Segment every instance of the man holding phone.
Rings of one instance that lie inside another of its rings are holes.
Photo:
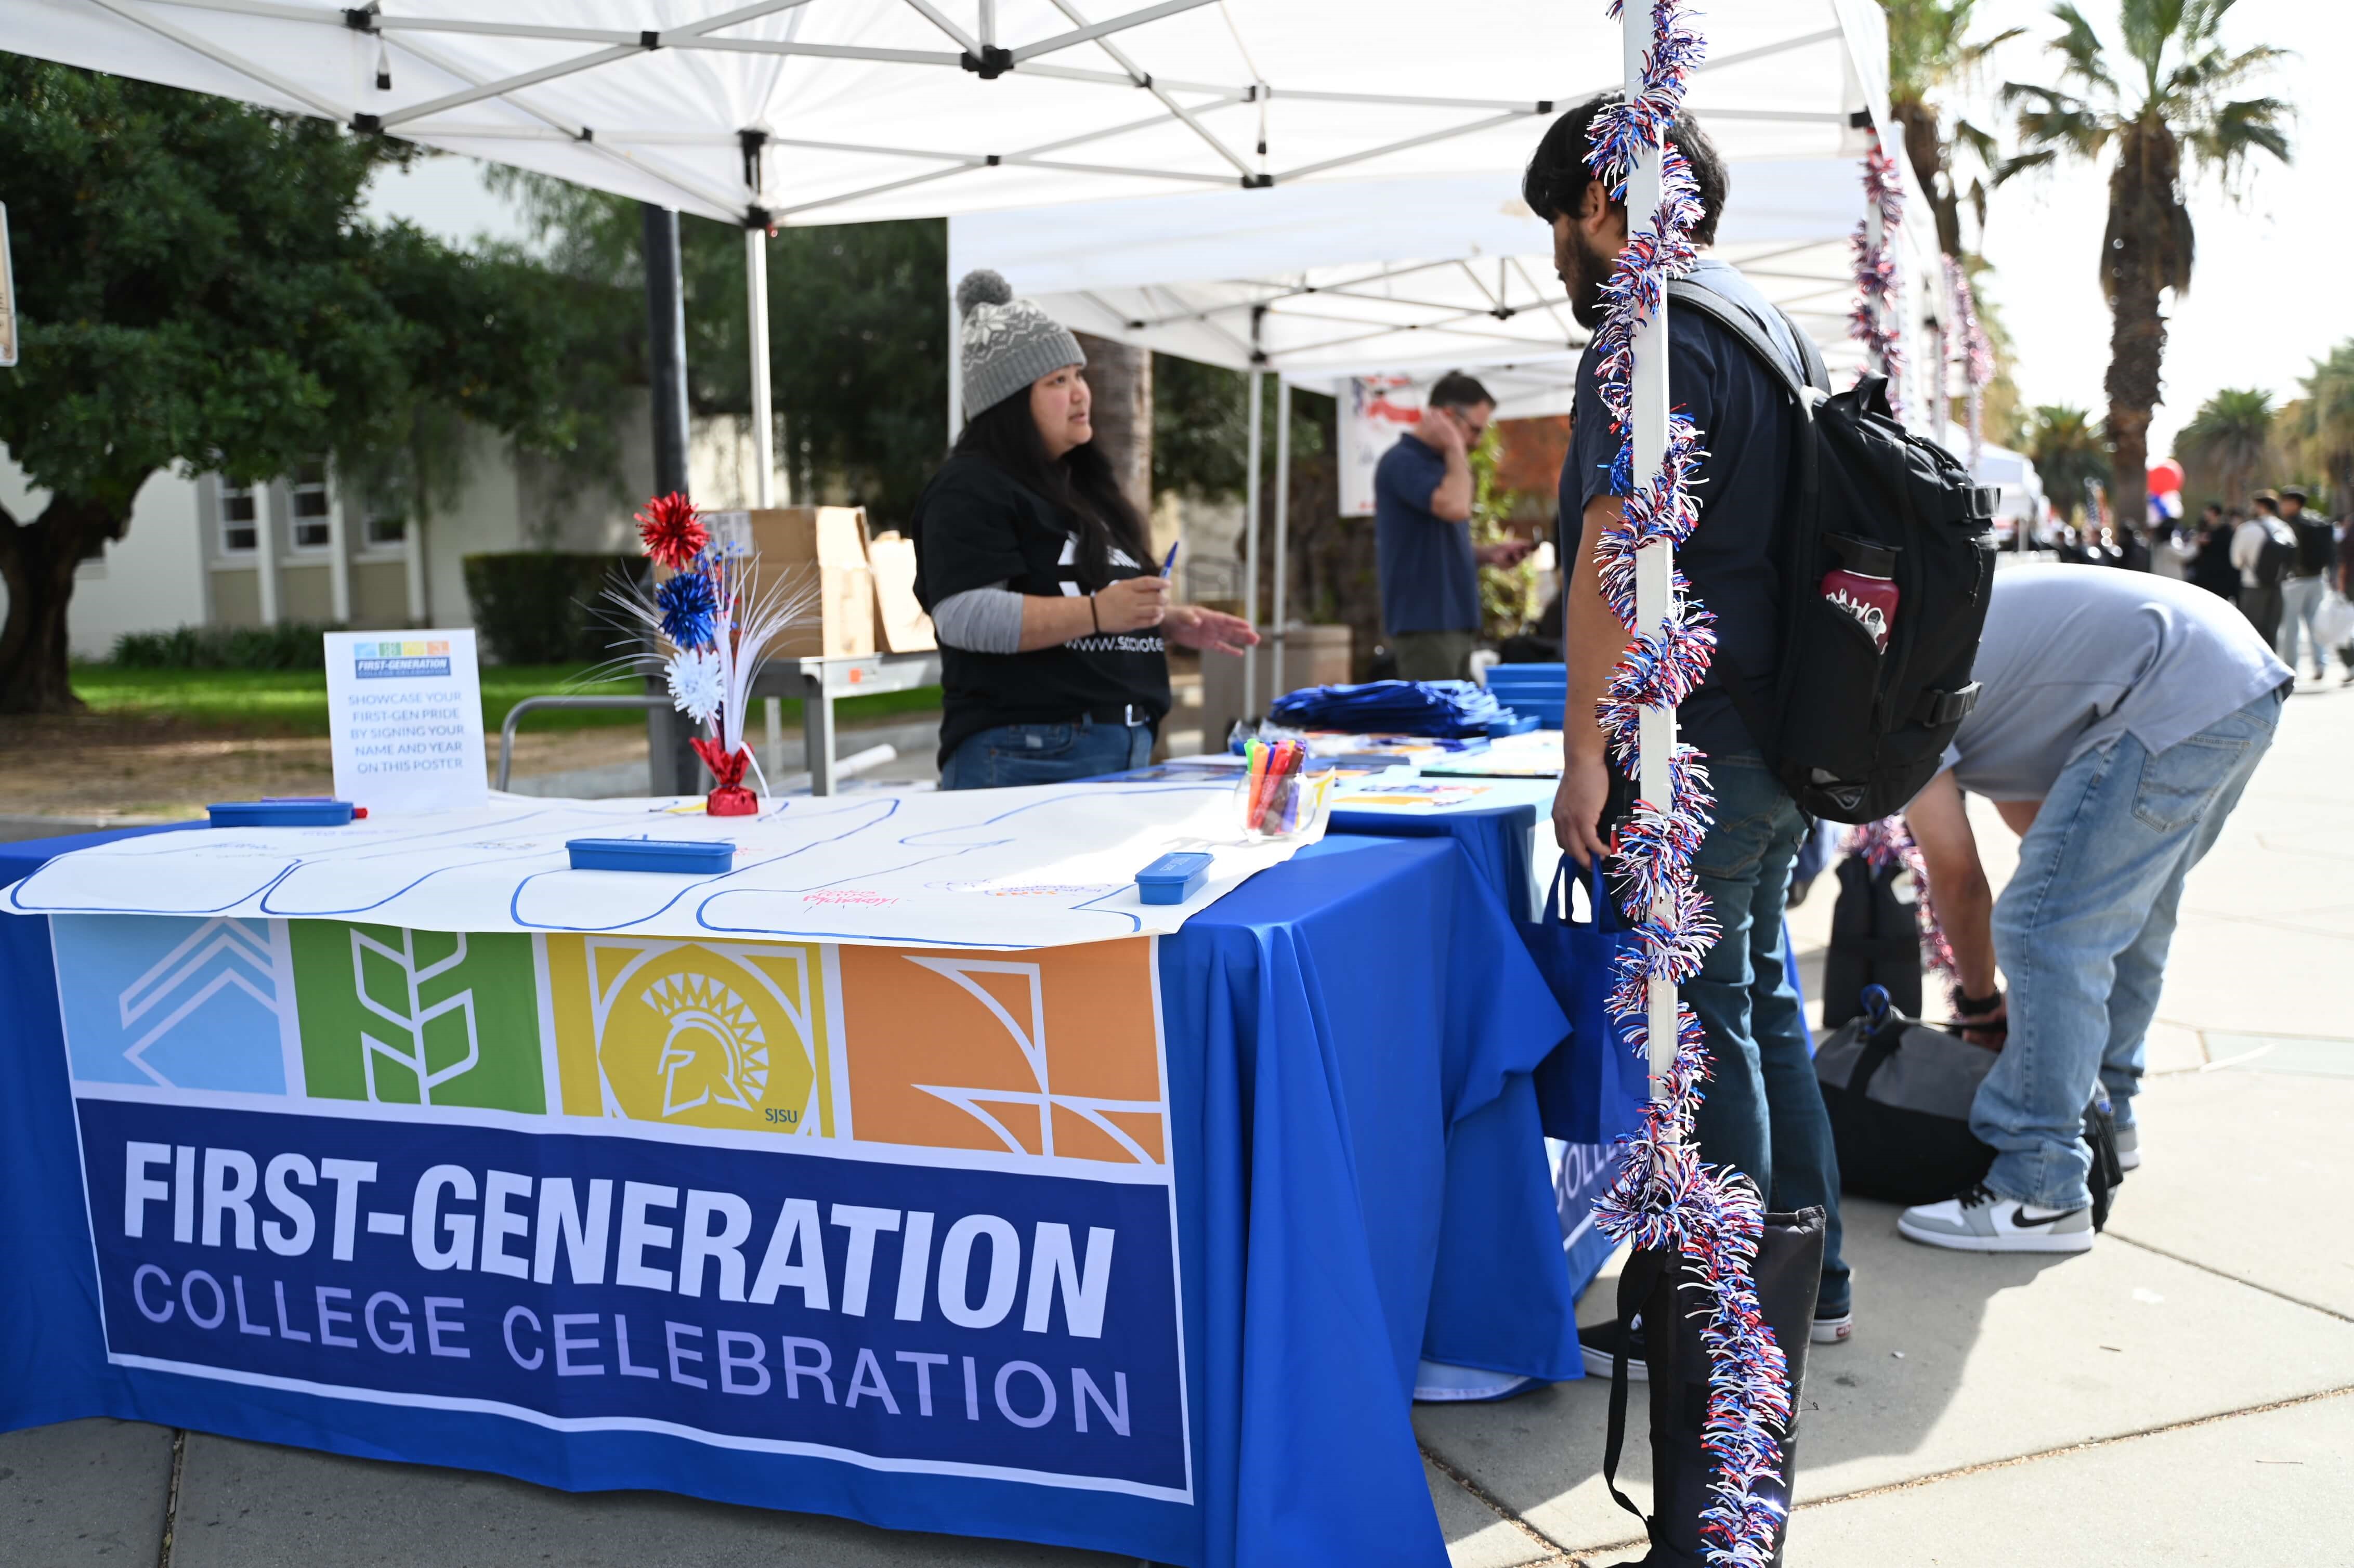
[[[1465,679],[1481,621],[1478,570],[1480,565],[1512,565],[1532,547],[1521,540],[1474,547],[1469,532],[1476,490],[1467,455],[1483,438],[1496,404],[1479,380],[1452,370],[1434,384],[1420,421],[1395,442],[1376,466],[1374,487],[1377,561],[1384,625],[1401,679],[1410,680]]]

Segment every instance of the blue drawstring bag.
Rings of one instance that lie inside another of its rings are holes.
[[[1649,1088],[1644,1074],[1606,1009],[1615,956],[1635,939],[1614,906],[1598,866],[1583,874],[1564,855],[1536,925],[1522,927],[1525,943],[1571,1024],[1570,1033],[1534,1071],[1543,1128],[1547,1137],[1571,1145],[1606,1146],[1636,1128]],[[1583,891],[1587,917],[1577,919],[1572,895]]]

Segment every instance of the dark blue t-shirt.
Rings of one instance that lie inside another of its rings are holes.
[[[1377,566],[1384,626],[1389,634],[1427,630],[1476,630],[1480,623],[1478,574],[1468,524],[1441,519],[1429,510],[1430,496],[1447,476],[1446,458],[1410,434],[1402,436],[1378,461],[1374,482]]]
[[[1681,736],[1713,757],[1757,750],[1725,689],[1727,654],[1760,689],[1760,705],[1769,699],[1778,655],[1776,609],[1782,590],[1773,542],[1786,506],[1796,412],[1786,389],[1728,328],[1696,311],[1670,309],[1670,397],[1672,408],[1691,417],[1706,453],[1694,476],[1698,524],[1675,558],[1699,601],[1713,614],[1720,654],[1701,687],[1678,710]],[[1590,345],[1578,366],[1573,444],[1560,482],[1564,514],[1574,496],[1578,509],[1609,492],[1608,472],[1622,440],[1601,406],[1596,377],[1597,349]],[[1787,325],[1738,271],[1724,262],[1703,257],[1691,280],[1749,312],[1797,367],[1797,354]]]

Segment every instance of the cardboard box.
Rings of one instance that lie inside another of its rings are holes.
[[[884,651],[894,653],[934,651],[938,646],[934,626],[918,600],[916,593],[917,560],[913,541],[893,531],[876,536],[869,542],[868,552],[875,587],[877,620]]]
[[[771,653],[776,658],[867,656],[875,652],[875,588],[866,554],[864,509],[824,506],[708,514],[705,520],[717,540],[748,542],[758,560],[758,579],[763,589],[781,582],[815,589],[817,600],[811,620],[779,640]]]

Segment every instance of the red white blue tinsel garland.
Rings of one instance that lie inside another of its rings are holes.
[[[1934,902],[1923,853],[1902,816],[1892,816],[1851,828],[1842,841],[1843,853],[1863,856],[1868,866],[1876,874],[1892,864],[1901,864],[1912,879],[1915,898],[1914,910],[1920,936],[1923,961],[1931,970],[1952,979],[1957,974],[1954,956]]]
[[[1700,197],[1684,157],[1667,142],[1703,45],[1683,0],[1653,0],[1653,35],[1638,90],[1595,118],[1587,164],[1619,201],[1640,154],[1660,151],[1660,203],[1645,226],[1631,222],[1628,246],[1605,290],[1608,315],[1598,334],[1599,397],[1621,441],[1610,489],[1623,499],[1623,521],[1602,535],[1597,550],[1603,595],[1632,637],[1596,709],[1616,765],[1638,778],[1641,711],[1677,706],[1704,676],[1716,644],[1709,616],[1677,573],[1664,625],[1638,631],[1635,558],[1647,544],[1682,545],[1698,519],[1690,481],[1703,454],[1690,418],[1672,413],[1659,471],[1640,486],[1633,481],[1632,386],[1636,332],[1659,313],[1669,280],[1691,270]],[[1728,1568],[1763,1568],[1773,1557],[1783,1510],[1759,1485],[1783,1474],[1780,1436],[1792,1416],[1787,1359],[1762,1317],[1751,1274],[1763,1226],[1763,1200],[1745,1176],[1701,1163],[1691,1133],[1709,1067],[1702,1025],[1689,1005],[1678,1002],[1676,1051],[1638,1131],[1625,1140],[1617,1178],[1596,1206],[1597,1225],[1615,1240],[1681,1254],[1706,1291],[1701,1335],[1709,1353],[1710,1379],[1702,1442],[1717,1466],[1700,1525],[1711,1563]],[[1611,857],[1635,938],[1619,959],[1609,1007],[1637,1054],[1647,1057],[1648,995],[1653,982],[1691,980],[1719,933],[1691,865],[1712,820],[1713,799],[1698,751],[1681,745],[1671,761],[1668,801],[1639,800],[1615,835]]]
[[[1859,224],[1851,240],[1859,294],[1850,314],[1850,335],[1866,348],[1870,371],[1886,376],[1890,406],[1901,419],[1903,413],[1902,391],[1904,365],[1903,334],[1898,325],[1902,280],[1898,239],[1904,215],[1904,192],[1893,157],[1875,145],[1863,160],[1866,200],[1876,207],[1880,223],[1876,244],[1870,220]]]

